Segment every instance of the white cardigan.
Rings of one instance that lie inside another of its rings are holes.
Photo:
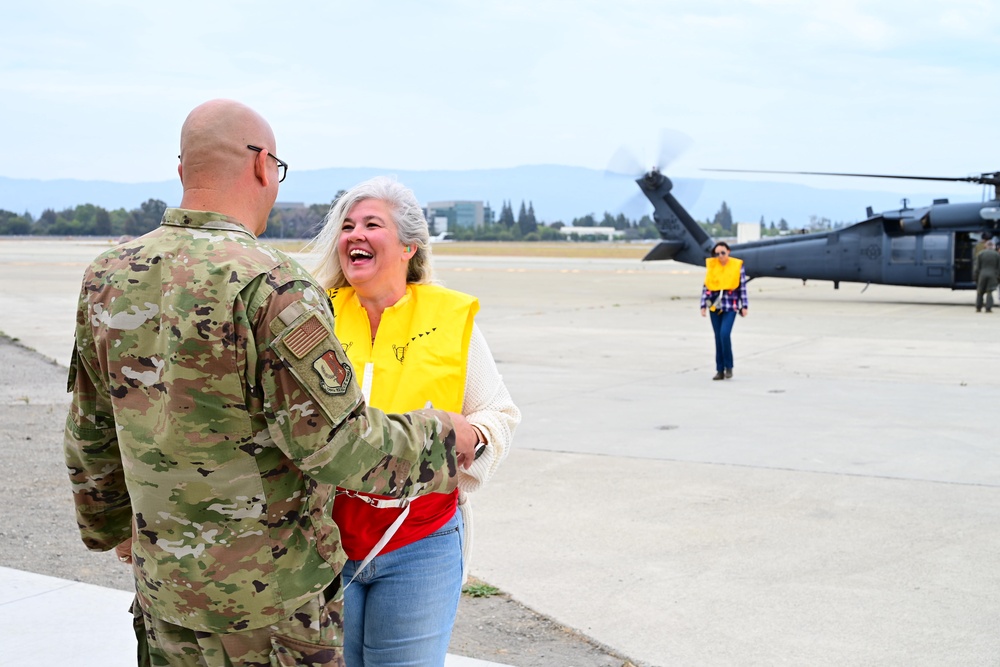
[[[490,479],[509,452],[514,431],[521,419],[521,413],[514,403],[504,383],[484,337],[478,327],[474,324],[469,349],[464,402],[462,412],[468,421],[482,431],[487,444],[485,449],[468,470],[460,468],[458,486],[461,491],[468,493],[477,490]]]
[[[459,468],[459,506],[465,526],[465,537],[463,545],[463,583],[467,580],[469,563],[473,539],[472,512],[468,494],[478,489],[490,479],[509,452],[514,430],[521,420],[521,413],[514,403],[504,383],[484,337],[478,327],[474,323],[468,354],[465,394],[462,413],[469,422],[481,430],[486,441],[486,448],[468,469]]]

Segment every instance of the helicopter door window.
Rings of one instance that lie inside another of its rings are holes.
[[[925,264],[947,264],[950,260],[950,252],[949,248],[950,242],[950,234],[928,234],[922,238],[922,262]]]
[[[891,239],[891,244],[890,261],[895,264],[911,264],[915,263],[916,257],[916,244],[917,238],[914,236],[899,236]]]

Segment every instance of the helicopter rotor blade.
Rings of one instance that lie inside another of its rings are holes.
[[[687,151],[693,143],[692,137],[682,132],[675,130],[663,128],[660,133],[660,138],[657,155],[656,168],[662,173],[666,172],[667,167]]]
[[[621,176],[626,175],[633,179],[639,178],[652,170],[664,173],[669,165],[681,156],[693,143],[692,139],[687,135],[679,131],[667,129],[661,129],[654,162],[645,162],[639,159],[635,152],[624,146],[620,147],[613,155],[605,171],[605,175]]]
[[[673,186],[670,192],[681,205],[688,209],[692,208],[698,201],[705,185],[704,179],[692,178],[672,179]],[[645,215],[651,214],[649,199],[641,190],[630,196],[612,211],[616,213],[623,213],[630,219],[638,219]]]
[[[704,179],[690,178],[673,179],[673,187],[671,192],[681,205],[689,209],[699,200],[705,184]]]
[[[619,213],[623,214],[630,219],[639,219],[643,215],[648,214],[649,204],[647,199],[643,193],[639,191],[629,197],[613,210],[614,213]]]
[[[982,184],[1000,185],[1000,173],[996,172],[990,173],[984,173],[978,176],[958,177],[942,177],[899,175],[854,173],[830,172],[798,171],[763,170],[707,168],[702,171],[753,173],[788,174],[793,175],[814,175],[833,176],[879,178],[957,182],[966,182]]]
[[[624,146],[620,146],[613,154],[605,171],[605,176],[626,176],[632,179],[642,176],[648,169],[636,156],[634,152]]]

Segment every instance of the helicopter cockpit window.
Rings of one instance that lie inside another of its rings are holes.
[[[891,245],[890,262],[898,264],[910,264],[915,263],[916,257],[916,245],[917,237],[913,236],[899,236],[891,239]]]
[[[922,262],[925,264],[946,264],[950,261],[949,243],[950,239],[948,234],[928,234],[922,238]]]

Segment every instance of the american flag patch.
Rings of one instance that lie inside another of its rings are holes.
[[[284,337],[285,346],[294,354],[296,358],[301,359],[327,337],[328,331],[316,315],[312,315],[301,324],[296,327]]]

